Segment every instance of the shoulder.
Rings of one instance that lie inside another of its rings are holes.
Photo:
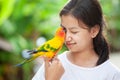
[[[110,62],[111,67],[110,65],[111,71],[113,74],[113,80],[120,80],[120,70],[117,66]]]
[[[120,72],[120,69],[116,66],[109,60],[106,61],[100,65],[98,66],[100,67],[111,72]]]
[[[120,72],[120,69],[115,65],[111,62],[110,61],[109,59],[107,62],[107,64],[108,68],[113,71],[116,72]]]
[[[108,72],[112,77],[113,75],[112,79],[113,77],[113,80],[120,80],[120,69],[115,65],[111,62],[110,61],[109,59],[106,63],[105,68],[106,70],[104,71]]]

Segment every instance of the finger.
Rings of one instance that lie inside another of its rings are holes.
[[[44,57],[45,66],[45,70],[46,69],[50,66],[49,59],[46,57]]]
[[[58,56],[56,55],[49,60],[51,62]]]
[[[54,58],[52,58],[51,62],[55,60],[60,60],[56,57],[58,56],[54,56]]]
[[[60,62],[58,58],[57,57],[53,58],[52,63],[52,64],[56,64],[57,63],[58,64]]]

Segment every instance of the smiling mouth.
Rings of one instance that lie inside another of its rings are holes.
[[[66,43],[66,44],[67,47],[71,47],[76,44],[74,43]]]

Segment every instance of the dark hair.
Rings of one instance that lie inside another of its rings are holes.
[[[91,28],[95,26],[95,25],[99,25],[100,29],[98,34],[97,35],[93,40],[94,49],[98,56],[99,56],[99,60],[98,60],[96,65],[98,65],[106,61],[109,57],[109,49],[108,44],[105,38],[102,33],[103,32],[104,22],[103,18],[102,11],[101,7],[98,1],[99,0],[71,0],[68,4],[67,2],[67,6],[66,4],[65,7],[61,10],[60,15],[60,16],[64,15],[68,15],[69,14],[75,17],[78,21],[80,20],[87,25],[87,27]]]

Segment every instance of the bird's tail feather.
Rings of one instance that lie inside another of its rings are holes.
[[[24,61],[20,63],[15,65],[16,67],[20,67],[24,65],[25,64],[27,60],[24,60]]]
[[[22,62],[14,66],[19,67],[20,67],[24,65],[26,63],[30,62],[36,58],[37,57],[33,57],[29,59],[26,59]]]

